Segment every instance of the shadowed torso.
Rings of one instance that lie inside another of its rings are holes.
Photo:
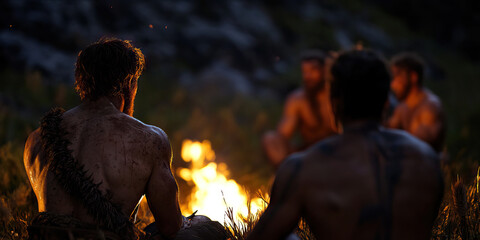
[[[429,146],[402,132],[371,128],[367,130],[346,130],[345,134],[331,138],[315,146],[307,152],[303,158],[304,166],[300,176],[300,183],[305,186],[304,211],[305,217],[318,239],[378,239],[388,235],[395,239],[429,239],[433,222],[436,216],[442,191],[441,176],[439,170],[439,161],[436,155]]]
[[[311,100],[308,99],[304,90],[297,90],[296,92],[292,93],[287,102],[291,107],[295,109],[292,117],[296,118],[296,122],[303,141],[303,146],[309,146],[316,142],[325,138],[335,133],[336,131],[333,114],[331,107],[329,96],[325,90],[320,94],[317,95],[315,99]],[[315,100],[315,104],[311,102]]]
[[[347,126],[343,134],[330,137],[314,145],[305,151],[291,155],[286,159],[277,172],[270,203],[248,239],[282,239],[294,230],[301,218],[305,219],[317,239],[430,239],[433,223],[436,217],[443,192],[443,183],[438,155],[430,146],[402,130],[390,130],[382,128],[377,123],[362,122]]]
[[[82,105],[64,113],[61,127],[69,133],[65,137],[72,143],[69,147],[74,158],[81,163],[92,177],[94,183],[100,183],[99,188],[101,192],[115,204],[120,206],[123,213],[129,217],[141,197],[145,193],[147,184],[150,176],[153,162],[148,149],[155,147],[152,143],[152,127],[144,124],[137,120],[119,111],[111,103],[96,107],[86,107]],[[63,215],[69,215],[90,223],[96,223],[92,217],[88,214],[84,205],[80,199],[75,199],[67,194],[49,169],[49,164],[41,145],[40,130],[36,130],[30,137],[26,144],[25,159],[26,170],[38,200],[40,213],[45,211]]]

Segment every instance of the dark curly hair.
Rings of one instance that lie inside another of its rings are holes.
[[[311,49],[303,51],[300,57],[301,61],[316,61],[321,65],[319,66],[324,66],[325,62],[325,58],[329,57],[323,52],[323,51],[315,49]]]
[[[90,45],[82,51],[79,52],[75,66],[75,87],[82,100],[96,100],[103,96],[118,96],[124,94],[137,84],[137,81],[144,68],[145,62],[144,56],[140,49],[136,48],[127,40],[122,40],[115,38],[101,38],[100,40]]]
[[[404,52],[394,56],[391,61],[391,65],[407,71],[408,72],[413,72],[417,73],[418,77],[418,82],[421,86],[423,83],[424,73],[425,69],[425,65],[424,61],[418,54],[411,52]]]
[[[339,105],[335,107],[335,112],[338,119],[342,121],[346,119],[353,120],[362,119],[381,120],[382,115],[389,91],[390,87],[390,73],[387,67],[386,62],[379,54],[371,50],[351,50],[340,55],[336,60],[331,70],[333,78],[331,89],[331,99]]]

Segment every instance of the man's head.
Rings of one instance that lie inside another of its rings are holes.
[[[412,87],[418,87],[422,86],[424,70],[424,62],[416,53],[406,53],[402,53],[394,57],[391,62],[391,66],[393,77],[391,84],[391,88],[394,93],[399,100],[404,100],[408,95]]]
[[[380,55],[370,50],[351,50],[340,55],[332,66],[331,71],[333,78],[331,88],[331,95],[333,108],[337,121],[342,122],[356,120],[373,120],[377,121],[381,120],[382,113],[386,102],[389,89],[390,75],[384,60]]]
[[[124,101],[124,108],[123,112],[131,116],[133,112],[134,99],[137,91],[137,81],[143,70],[145,62],[144,57],[140,49],[134,47],[129,41],[112,38],[103,38],[92,44],[78,54],[75,70],[75,83],[76,89],[82,100],[88,100],[95,101],[102,97],[121,97]]]
[[[309,92],[316,92],[321,89],[324,85],[324,74],[325,54],[318,50],[310,50],[304,52],[301,57],[301,66],[303,83],[306,91]]]

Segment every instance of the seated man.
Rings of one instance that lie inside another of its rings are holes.
[[[135,209],[142,195],[146,195],[151,210],[154,216],[159,239],[173,239],[180,230],[197,222],[203,218],[186,219],[181,215],[177,197],[177,185],[171,171],[172,154],[170,144],[166,134],[160,128],[145,124],[132,117],[137,89],[137,81],[144,68],[144,57],[140,50],[132,46],[129,42],[116,39],[102,39],[79,53],[76,64],[75,75],[76,89],[83,101],[80,105],[66,112],[60,109],[54,109],[43,118],[40,128],[31,133],[26,143],[24,155],[24,162],[27,174],[38,201],[39,214],[32,220],[29,233],[31,239],[72,239],[71,237],[91,239],[137,239],[142,234],[134,226],[129,217],[136,214]]]
[[[293,152],[305,149],[314,143],[336,133],[336,129],[330,103],[329,88],[325,80],[325,73],[332,59],[325,56],[322,52],[316,50],[312,50],[303,54],[301,64],[303,81],[304,87],[293,92],[288,98],[285,104],[283,116],[278,125],[277,130],[266,133],[263,138],[263,146],[269,161],[274,167],[278,167],[287,155]],[[304,145],[298,147],[294,147],[289,144],[289,141],[297,130],[299,130]]]
[[[394,111],[392,116],[387,122],[387,126],[391,128],[402,129],[408,132],[431,145],[437,152],[442,152],[444,143],[446,128],[445,117],[440,99],[434,94],[423,86],[423,80],[424,66],[423,61],[418,55],[411,53],[403,53],[396,56],[392,59],[391,67],[393,75],[393,80],[391,83],[391,89],[400,103]]]
[[[340,124],[343,132],[319,142],[305,151],[289,156],[278,170],[271,194],[271,202],[247,239],[281,239],[295,229],[300,218],[304,219],[317,239],[430,239],[433,223],[437,215],[443,192],[443,183],[437,154],[430,146],[404,131],[384,129],[380,124],[382,113],[388,96],[390,75],[384,62],[375,52],[354,50],[340,55],[332,67],[333,82],[331,90],[334,113]]]

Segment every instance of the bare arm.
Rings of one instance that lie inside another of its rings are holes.
[[[32,153],[35,147],[34,148],[36,142],[38,138],[39,133],[38,128],[37,130],[31,133],[30,134],[27,139],[25,144],[23,158],[24,162],[24,166],[25,168],[31,184],[33,186],[34,183],[32,182],[33,178],[34,177],[29,175],[34,173],[33,172],[30,168],[32,164],[35,157]]]
[[[41,161],[35,161],[38,155],[41,150],[40,135],[40,131],[41,130],[37,129],[31,133],[27,139],[24,150],[24,166],[29,180],[32,187],[37,195],[38,188],[37,184],[38,180],[38,176],[39,176],[44,166]],[[44,200],[37,196],[38,201],[41,202]]]
[[[413,135],[432,145],[435,144],[442,133],[444,125],[439,108],[435,106],[430,105],[425,107],[418,112],[418,117],[413,118],[416,120],[411,124],[411,128],[410,130]]]
[[[297,127],[298,123],[298,108],[295,96],[290,96],[292,97],[289,97],[285,104],[283,115],[277,128],[277,132],[286,140],[290,139],[294,133]]]
[[[182,223],[182,217],[178,202],[178,187],[171,171],[171,163],[172,155],[169,141],[165,133],[159,129],[156,129],[158,133],[158,138],[152,142],[159,144],[152,148],[154,164],[153,170],[148,183],[146,193],[148,204],[154,216],[157,227],[161,235],[170,238],[174,237],[181,227]]]
[[[272,196],[271,201],[265,212],[262,215],[259,221],[252,231],[252,233],[248,236],[248,240],[257,239],[282,239],[291,233],[296,227],[301,216],[301,201],[299,181],[299,173],[303,163],[294,155],[286,159],[279,169],[272,189]]]

